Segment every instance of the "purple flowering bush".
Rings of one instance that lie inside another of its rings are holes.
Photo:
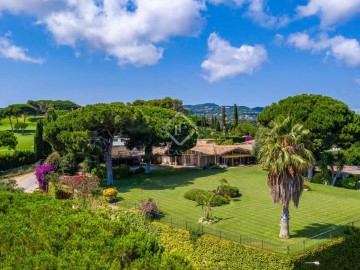
[[[47,176],[54,172],[56,167],[57,166],[55,166],[51,164],[44,164],[39,166],[38,166],[36,170],[35,175],[39,185],[39,189],[46,191],[46,187],[45,182],[49,180],[48,179]]]

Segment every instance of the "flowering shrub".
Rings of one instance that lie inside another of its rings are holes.
[[[56,168],[55,169],[59,168],[60,159],[60,155],[56,152],[54,152],[48,156],[46,160],[46,163],[50,165],[52,165]]]
[[[55,166],[50,164],[45,164],[38,166],[36,169],[35,175],[39,185],[39,189],[46,191],[46,182],[49,180],[48,177],[51,174],[55,171]]]
[[[113,202],[116,197],[118,193],[118,191],[114,188],[108,188],[103,190],[103,195],[104,199],[108,202]]]
[[[77,194],[82,197],[86,197],[96,192],[99,186],[99,179],[95,176],[89,175],[85,173],[84,173],[77,175],[64,177],[61,181],[60,179],[60,184],[63,184],[69,186],[71,190]]]

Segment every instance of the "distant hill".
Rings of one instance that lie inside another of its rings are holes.
[[[221,106],[214,103],[204,103],[206,104],[188,105],[184,105],[184,108],[188,109],[191,115],[192,114],[209,116],[213,115],[220,116],[221,114]],[[244,106],[237,106],[238,108],[238,113],[240,118],[256,118],[256,117],[259,113],[263,111],[264,107],[259,107],[251,108]],[[225,106],[226,114],[228,119],[233,119],[233,114],[234,106]]]

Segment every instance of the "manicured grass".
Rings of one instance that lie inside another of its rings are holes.
[[[35,117],[35,118],[30,116],[26,119],[26,123],[30,125],[28,127],[25,131],[23,136],[20,131],[15,133],[16,138],[17,136],[18,143],[16,149],[19,150],[29,150],[33,151],[34,147],[34,138],[36,127],[36,120],[40,117]],[[0,120],[0,130],[7,130],[11,131],[11,129],[10,122],[8,118],[5,118]],[[5,153],[13,152],[13,150],[9,151],[7,147],[0,147],[0,154]],[[15,118],[12,119],[13,125],[17,122]],[[23,122],[23,118],[21,117],[20,116],[19,121]]]
[[[218,186],[221,178],[227,179],[230,184],[238,187],[242,195],[239,199],[233,200],[230,204],[212,208],[214,215],[223,218],[220,222],[211,226],[238,233],[274,241],[290,243],[301,240],[302,238],[312,236],[326,230],[329,226],[344,224],[360,217],[360,192],[316,184],[310,184],[312,191],[304,191],[298,210],[291,206],[290,211],[290,220],[291,240],[282,240],[278,238],[281,207],[273,204],[266,183],[266,173],[258,167],[243,167],[223,170],[174,169],[153,171],[150,175],[136,175],[128,178],[115,181],[115,184],[119,191],[119,195],[123,200],[119,204],[130,205],[141,200],[151,197],[158,201],[160,209],[165,214],[177,218],[195,222],[203,215],[201,207],[196,207],[196,203],[183,198],[184,193],[188,190],[194,188],[213,190]]]

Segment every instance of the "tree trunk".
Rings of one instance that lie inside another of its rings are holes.
[[[13,131],[14,131],[12,122],[11,117],[12,116],[8,116],[10,123],[12,132]]]
[[[308,170],[307,178],[310,180],[314,179],[313,178],[313,167],[312,167],[309,169]]]
[[[282,238],[290,238],[289,227],[289,218],[290,220],[289,213],[289,202],[283,202],[282,207],[282,214],[280,222],[280,232],[279,237]]]
[[[112,149],[112,141],[107,145],[106,149],[105,158],[106,162],[107,176],[107,185],[113,185],[113,172],[112,159],[111,155]]]
[[[151,173],[151,162],[152,150],[152,146],[148,147],[146,147],[145,150],[145,159],[146,165],[145,170],[145,174],[147,174]]]

